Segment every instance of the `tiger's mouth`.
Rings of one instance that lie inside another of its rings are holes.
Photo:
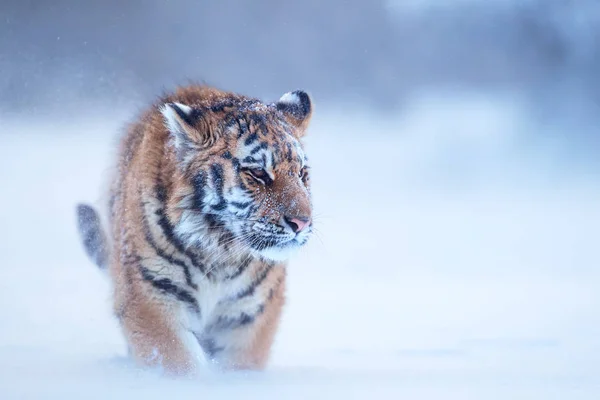
[[[262,257],[272,261],[283,261],[287,260],[300,250],[307,242],[312,229],[310,229],[299,234],[285,231],[283,227],[278,229],[270,227],[265,230],[260,227],[253,227],[252,233],[245,238],[252,251]]]

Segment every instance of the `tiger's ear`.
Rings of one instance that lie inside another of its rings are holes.
[[[173,145],[180,156],[192,149],[202,147],[209,145],[215,140],[214,131],[211,126],[209,119],[201,110],[179,103],[165,103],[160,110],[165,120],[165,124],[171,135]]]
[[[312,108],[313,110],[312,102],[309,95],[305,92],[301,90],[296,90],[296,91],[285,93],[275,104],[276,108],[284,114],[289,123],[290,123],[298,129],[297,133],[299,137],[303,136],[312,116]]]

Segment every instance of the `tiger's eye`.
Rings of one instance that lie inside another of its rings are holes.
[[[256,180],[261,182],[264,184],[270,184],[272,180],[268,173],[263,169],[261,168],[244,168],[243,170]]]

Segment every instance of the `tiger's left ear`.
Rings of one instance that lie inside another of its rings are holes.
[[[275,104],[276,108],[284,114],[289,123],[297,128],[297,136],[300,137],[304,136],[307,127],[311,119],[313,106],[309,95],[305,92],[300,90],[286,93]]]
[[[166,103],[160,108],[164,121],[166,127],[170,134],[172,143],[177,153],[178,158],[184,159],[190,151],[210,146],[217,140],[217,131],[215,128],[210,115],[197,108],[194,108],[184,104],[173,102],[171,103]]]

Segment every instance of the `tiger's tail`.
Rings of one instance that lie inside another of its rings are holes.
[[[101,269],[106,269],[108,265],[109,253],[108,241],[102,227],[98,213],[94,208],[86,204],[78,204],[76,208],[77,213],[78,227],[79,233],[84,246],[85,251],[92,261]]]

